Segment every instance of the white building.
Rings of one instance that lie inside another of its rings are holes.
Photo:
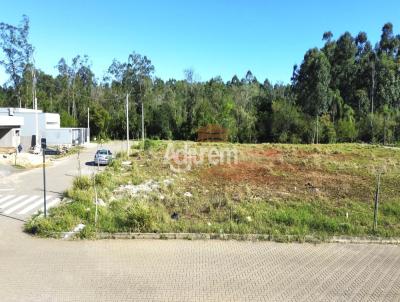
[[[60,115],[57,113],[45,113],[41,110],[28,109],[22,108],[0,108],[0,119],[9,118],[19,118],[23,120],[19,130],[19,137],[20,142],[23,147],[23,150],[27,150],[34,146],[36,141],[36,132],[38,136],[37,144],[40,144],[40,138],[46,138],[48,146],[65,145],[78,145],[86,143],[89,136],[87,128],[60,128]],[[0,137],[0,144],[4,143],[5,144],[9,143]]]
[[[9,116],[0,116],[0,147],[10,147],[17,148],[17,147],[20,143],[20,130],[24,123],[24,121],[22,117]]]

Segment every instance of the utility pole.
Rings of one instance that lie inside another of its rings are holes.
[[[142,130],[142,137],[143,149],[144,147],[144,138],[145,140],[144,135],[144,107],[143,100],[142,98],[141,105],[141,114]]]
[[[139,91],[140,93],[139,93],[141,100],[141,118],[142,134],[142,138],[143,150],[144,148],[144,105],[143,101],[144,97],[141,95],[141,84],[142,80],[140,77],[139,87]]]
[[[34,149],[38,148],[39,131],[38,128],[38,107],[36,93],[36,77],[34,67],[32,70],[32,99],[34,107],[35,113],[35,144]]]
[[[90,143],[90,109],[88,106],[87,111],[87,143]]]
[[[127,146],[127,154],[128,158],[130,156],[129,137],[129,95],[127,92],[126,97],[126,128]]]

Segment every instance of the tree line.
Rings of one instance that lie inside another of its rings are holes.
[[[55,67],[59,73],[55,76],[49,75],[37,68],[34,61],[34,47],[28,42],[29,20],[25,15],[18,26],[0,23],[0,46],[2,51],[0,62],[9,76],[9,81],[0,88],[0,106],[7,106],[32,108],[34,98],[37,97],[39,107],[45,111],[60,113],[62,126],[86,126],[87,112],[89,106],[91,114],[91,134],[98,137],[125,138],[125,99],[128,94],[130,113],[130,132],[136,139],[141,134],[141,112],[143,107],[146,137],[165,139],[196,139],[196,129],[211,124],[216,124],[228,129],[230,142],[328,143],[360,141],[387,144],[392,144],[400,141],[400,35],[394,35],[392,23],[387,23],[383,26],[380,40],[374,45],[369,41],[366,32],[361,32],[354,37],[347,31],[336,39],[330,31],[323,33],[324,44],[322,48],[313,48],[307,51],[301,64],[294,66],[290,84],[279,83],[272,85],[267,79],[261,83],[249,70],[241,79],[236,75],[226,83],[219,76],[206,81],[198,81],[194,71],[190,69],[184,71],[184,80],[169,79],[165,81],[155,76],[155,68],[147,56],[133,52],[122,62],[115,60],[111,63],[105,76],[100,79],[93,74],[89,57],[78,55],[69,62],[61,58]]]

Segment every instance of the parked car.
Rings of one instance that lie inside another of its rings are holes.
[[[94,158],[94,163],[97,165],[106,165],[110,164],[113,159],[113,155],[111,151],[107,149],[99,149],[101,150],[97,150],[97,151]]]

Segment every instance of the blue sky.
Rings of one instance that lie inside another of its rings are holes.
[[[226,82],[235,74],[242,78],[249,68],[260,81],[267,78],[272,82],[289,82],[293,65],[300,63],[306,50],[312,47],[322,47],[321,37],[324,31],[331,30],[336,38],[346,30],[356,35],[359,31],[366,31],[372,43],[378,42],[381,28],[385,22],[392,21],[395,33],[400,33],[400,0],[374,1],[370,0],[300,1],[213,0],[133,1],[80,1],[76,0],[62,1],[10,1],[0,0],[0,21],[15,24],[21,20],[22,13],[28,15],[31,21],[31,31],[30,40],[35,48],[35,58],[37,67],[51,74],[56,74],[55,65],[62,56],[69,61],[77,54],[87,54],[90,58],[95,75],[101,78],[114,58],[124,61],[130,52],[134,51],[148,56],[155,65],[155,75],[166,80],[170,78],[182,79],[185,68],[193,68],[203,81],[215,76],[221,76]],[[8,77],[0,70],[0,84]]]

